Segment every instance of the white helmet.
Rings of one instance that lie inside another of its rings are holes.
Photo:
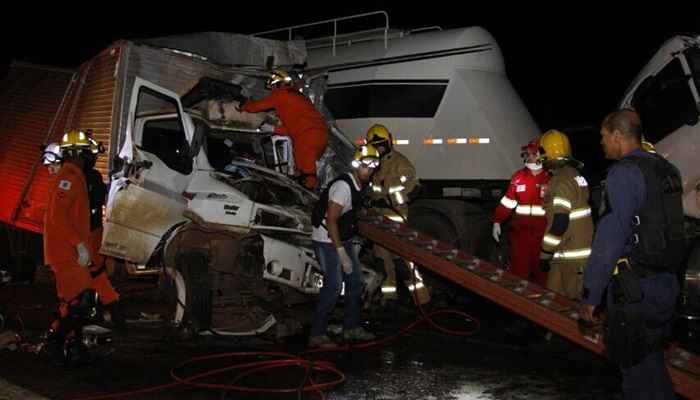
[[[59,144],[55,142],[48,144],[44,150],[42,156],[43,164],[45,165],[56,164],[62,162],[63,158],[62,157],[62,150]]]

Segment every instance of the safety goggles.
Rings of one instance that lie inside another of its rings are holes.
[[[59,163],[62,161],[62,157],[55,153],[46,151],[42,155],[43,164],[46,165],[54,164]]]

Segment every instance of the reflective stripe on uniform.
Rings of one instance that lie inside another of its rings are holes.
[[[402,205],[405,201],[401,193],[399,192],[397,192],[393,194],[396,200],[397,205]]]
[[[590,207],[586,207],[586,208],[577,209],[570,212],[569,215],[570,220],[573,220],[583,218],[591,215],[592,211]]]
[[[562,239],[560,237],[549,234],[546,234],[543,238],[544,243],[545,243],[552,246],[558,246],[561,242]]]
[[[543,207],[538,205],[518,205],[515,210],[516,214],[520,215],[545,216],[545,211]]]
[[[425,287],[423,283],[422,282],[418,282],[415,286],[412,284],[408,285],[408,290],[411,291],[423,289]]]
[[[390,187],[388,191],[391,194],[399,192],[404,190],[406,188],[402,185],[398,185],[396,186]]]
[[[395,286],[383,286],[381,289],[382,293],[395,293],[397,289],[396,288]]]
[[[553,205],[556,206],[561,206],[569,210],[573,209],[572,208],[572,205],[570,201],[564,198],[560,197],[554,197],[553,200]]]
[[[556,259],[585,259],[589,257],[591,253],[591,248],[585,248],[583,249],[561,251],[555,252],[553,258]]]
[[[386,216],[392,221],[401,223],[405,222],[403,218],[401,216],[397,215],[388,215],[390,216]]]
[[[518,204],[516,200],[511,199],[506,196],[503,196],[500,202],[505,208],[511,209],[515,208]]]

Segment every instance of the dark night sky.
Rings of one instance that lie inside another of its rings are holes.
[[[662,11],[649,8],[615,10],[585,2],[583,6],[541,7],[508,6],[500,2],[490,9],[456,10],[454,4],[460,4],[460,8],[472,8],[472,2],[421,1],[412,3],[394,1],[356,2],[339,5],[329,2],[322,6],[308,6],[309,2],[260,2],[261,6],[249,5],[242,11],[233,6],[242,2],[212,2],[186,3],[172,2],[159,6],[159,10],[137,11],[145,2],[131,4],[116,1],[100,3],[100,11],[62,3],[53,8],[16,10],[15,14],[20,24],[5,25],[1,36],[3,41],[0,68],[3,73],[10,59],[49,65],[73,67],[85,61],[115,40],[202,31],[223,31],[247,33],[380,9],[388,10],[392,27],[407,28],[436,25],[452,28],[480,25],[492,33],[502,48],[509,77],[542,129],[580,125],[597,125],[604,115],[614,107],[633,78],[646,61],[666,39],[676,34],[700,32],[700,14],[686,8],[665,6]]]

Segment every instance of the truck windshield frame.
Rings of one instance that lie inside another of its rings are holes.
[[[675,57],[657,73],[649,76],[635,89],[631,105],[639,112],[644,130],[645,139],[651,142],[656,143],[685,125],[694,125],[698,118],[698,112],[690,85],[690,78],[684,70],[679,57]]]

